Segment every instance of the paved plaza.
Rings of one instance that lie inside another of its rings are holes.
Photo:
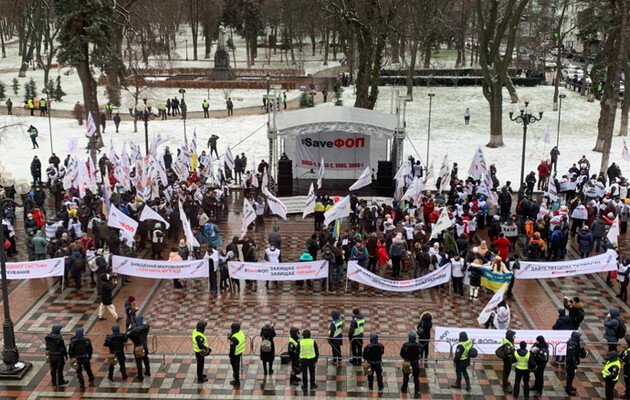
[[[187,398],[226,399],[293,398],[305,397],[300,388],[289,385],[289,368],[276,359],[273,375],[265,377],[258,355],[260,344],[259,331],[266,321],[273,321],[277,332],[276,353],[286,351],[289,328],[310,329],[318,342],[323,356],[330,355],[330,348],[323,337],[327,334],[330,310],[339,308],[346,321],[346,335],[352,308],[359,307],[366,318],[366,332],[377,332],[386,348],[386,361],[384,365],[385,389],[382,393],[368,391],[366,378],[361,368],[345,362],[339,369],[320,357],[317,369],[318,390],[307,393],[310,398],[406,398],[414,396],[400,394],[402,371],[398,352],[408,332],[414,331],[422,312],[429,309],[434,315],[434,325],[457,327],[477,327],[476,318],[490,295],[485,292],[478,303],[449,293],[448,287],[431,289],[411,294],[385,293],[351,283],[345,292],[344,283],[332,293],[321,293],[321,282],[315,282],[312,288],[299,289],[292,283],[246,285],[242,281],[240,292],[208,293],[205,281],[188,281],[184,290],[174,290],[172,282],[134,278],[117,292],[114,303],[118,312],[124,314],[123,302],[130,294],[135,296],[145,319],[151,326],[150,342],[151,376],[140,383],[133,380],[135,368],[129,347],[127,364],[130,378],[122,383],[117,375],[113,383],[107,380],[106,348],[102,345],[115,320],[107,313],[107,321],[99,321],[96,314],[98,299],[87,274],[84,278],[84,288],[78,294],[72,287],[61,291],[60,283],[52,279],[9,282],[11,307],[21,358],[33,362],[33,368],[22,381],[0,381],[0,399],[124,399]],[[630,308],[615,297],[615,292],[606,286],[605,276],[592,275],[554,280],[531,280],[516,283],[512,311],[512,329],[551,329],[564,296],[580,296],[585,304],[586,316],[581,331],[592,354],[578,370],[575,385],[581,399],[604,398],[600,370],[606,347],[600,344],[603,339],[603,320],[609,306],[619,306],[624,317],[630,314]],[[472,393],[449,389],[456,375],[448,354],[436,354],[431,348],[429,361],[421,371],[421,398],[442,399],[460,398],[485,399],[505,398],[500,383],[501,363],[494,355],[480,356],[472,368]],[[63,325],[63,333],[70,335],[76,328],[83,327],[94,345],[95,353],[92,363],[96,381],[81,392],[73,370],[66,366],[67,387],[52,387],[45,359],[43,339],[54,323]],[[260,250],[264,248],[266,235],[276,223],[281,226],[283,258],[287,261],[297,259],[312,231],[312,220],[291,216],[288,221],[268,218],[255,234]],[[248,339],[241,389],[235,390],[229,384],[231,377],[226,336],[232,322],[240,321]],[[199,319],[208,320],[207,334],[213,353],[206,362],[208,382],[197,385],[190,335]],[[564,398],[564,368],[547,366],[544,398]],[[225,242],[240,230],[240,192],[232,196],[232,210],[220,229]],[[622,237],[621,254],[629,244]],[[349,345],[344,343],[343,353],[349,355]],[[577,257],[572,249],[569,256]]]

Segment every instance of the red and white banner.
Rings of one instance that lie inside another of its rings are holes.
[[[63,276],[65,263],[64,258],[55,258],[53,259],[49,259],[36,261],[14,262],[6,263],[6,271],[7,279],[12,280],[43,278],[59,276]]]
[[[318,260],[320,261],[284,263],[240,262],[238,261],[228,262],[228,269],[231,278],[236,279],[275,281],[294,281],[299,280],[322,279],[328,277],[328,262],[324,260]]]
[[[425,289],[449,282],[451,275],[451,264],[449,263],[422,277],[416,279],[406,280],[392,280],[384,278],[371,272],[360,266],[354,261],[348,261],[348,279],[357,282],[379,289],[386,291],[399,292],[411,292]]]
[[[466,332],[469,339],[473,341],[474,346],[478,351],[479,355],[491,355],[495,358],[495,353],[506,333],[505,330],[487,329],[482,329],[463,327],[451,327],[435,326],[434,346],[436,352],[445,353],[451,353],[451,346],[456,345],[459,341],[459,332]],[[516,330],[515,343],[520,343],[522,340],[528,343],[528,350],[536,340],[537,336],[542,335],[551,348],[556,347],[556,355],[566,355],[566,344],[572,334],[572,330]]]
[[[180,279],[207,278],[209,274],[208,262],[204,259],[198,260],[191,260],[178,262],[170,261],[160,261],[130,258],[118,256],[112,256],[112,271],[117,274],[156,279]]]
[[[132,242],[138,226],[138,222],[129,217],[112,205],[110,208],[108,219],[108,226],[115,228],[120,229],[120,234],[127,239]]]
[[[370,165],[370,136],[360,133],[329,131],[327,132],[317,132],[300,135],[296,141],[296,161],[298,167],[309,169],[319,167],[322,159],[327,160],[324,166],[325,170],[347,170],[364,169]]]
[[[516,279],[559,278],[569,276],[588,274],[617,270],[617,253],[613,250],[608,250],[606,253],[595,256],[582,259],[556,262],[533,262],[523,261],[519,262],[520,268],[515,270],[515,275]]]

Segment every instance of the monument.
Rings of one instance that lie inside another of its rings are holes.
[[[237,78],[234,72],[230,67],[229,59],[229,55],[226,49],[226,29],[222,23],[220,24],[217,42],[217,51],[215,52],[214,63],[214,67],[210,75],[211,80],[233,80]]]

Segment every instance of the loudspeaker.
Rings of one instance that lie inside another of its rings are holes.
[[[393,163],[390,161],[378,161],[377,180],[377,194],[380,196],[386,196],[388,197],[393,196],[394,190],[394,184],[393,179],[394,175],[393,170]]]
[[[292,165],[292,161],[288,159],[285,160],[281,159],[278,162],[278,174],[277,178],[278,196],[282,197],[287,196],[293,196],[293,182]]]

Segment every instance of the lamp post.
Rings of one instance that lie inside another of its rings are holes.
[[[270,92],[270,81],[271,77],[269,72],[267,72],[266,75],[266,86],[267,96]]]
[[[565,97],[566,99],[566,94],[563,93],[559,95],[559,104],[557,130],[557,138],[556,147],[560,146],[559,145],[560,127],[561,119],[562,101]]]
[[[429,104],[428,125],[427,146],[426,166],[425,164],[425,167],[428,174],[429,163],[430,147],[430,141],[431,123],[432,103],[432,99],[436,93],[430,92],[427,94],[429,98]]]
[[[543,110],[542,106],[539,108],[538,117],[533,114],[529,105],[532,97],[526,94],[522,97],[523,103],[519,104],[519,114],[514,118],[514,108],[511,104],[508,111],[510,120],[523,125],[523,135],[522,156],[521,163],[520,186],[519,190],[523,187],[524,179],[525,157],[526,143],[527,129],[529,125],[541,120],[543,116]]]
[[[46,94],[47,115],[48,117],[49,133],[50,141],[51,155],[54,153],[53,144],[52,123],[51,125],[51,110],[50,95],[48,90],[47,88],[43,90],[43,93]]]
[[[149,154],[148,133],[148,122],[156,118],[158,116],[151,111],[153,104],[153,99],[149,98],[145,98],[142,102],[138,103],[133,111],[133,115],[136,120],[140,120],[144,122],[145,134],[145,154],[148,155]]]
[[[3,328],[3,336],[4,340],[3,353],[3,362],[0,366],[0,379],[15,380],[19,380],[32,368],[32,364],[28,362],[19,362],[19,352],[16,345],[14,327],[13,321],[11,320],[7,277],[6,268],[6,254],[3,244],[0,248],[0,268],[2,287],[2,296],[4,317]],[[6,208],[18,206],[12,199],[2,199],[0,202],[0,218],[4,221]],[[0,243],[4,243],[5,239],[3,229],[0,229]]]
[[[182,114],[184,125],[184,139],[187,144],[186,124],[186,118],[187,110],[185,110]],[[182,95],[182,100],[185,104],[185,96],[186,90],[182,88],[177,91]]]
[[[187,46],[188,41],[189,40],[185,39],[185,49],[186,61],[189,61],[188,52],[188,44]]]

